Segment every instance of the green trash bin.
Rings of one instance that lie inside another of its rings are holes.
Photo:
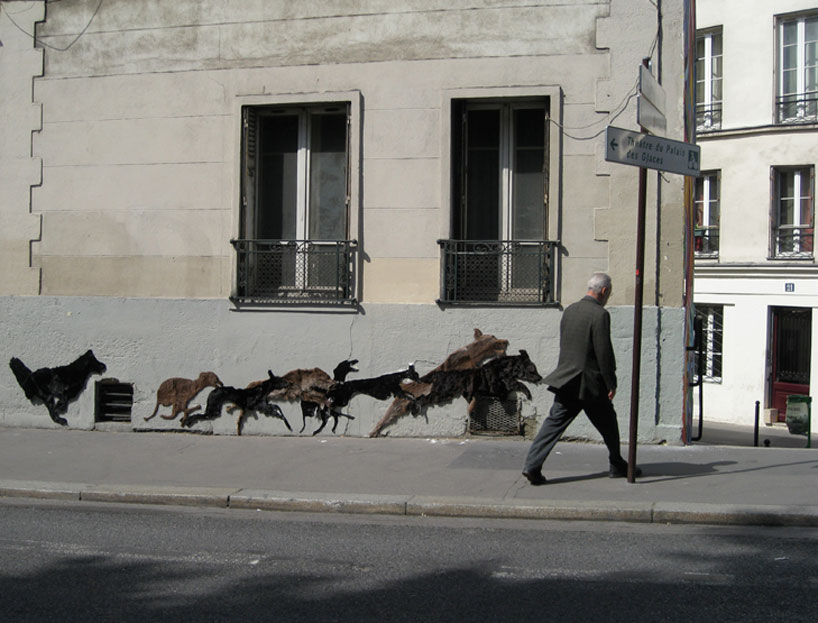
[[[806,435],[807,439],[806,448],[811,447],[811,397],[802,395],[787,395],[786,416],[785,418],[788,429],[791,434]]]

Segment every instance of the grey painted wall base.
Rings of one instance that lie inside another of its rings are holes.
[[[214,371],[225,384],[241,387],[266,377],[268,368],[279,375],[296,368],[320,367],[330,373],[341,359],[357,358],[359,371],[349,378],[365,378],[397,370],[414,361],[421,375],[441,363],[450,352],[472,341],[474,327],[510,341],[509,355],[525,348],[544,376],[557,364],[560,309],[479,308],[441,309],[435,305],[363,305],[359,312],[286,310],[238,311],[228,301],[216,299],[195,300],[88,297],[0,296],[0,308],[7,337],[2,344],[5,361],[18,356],[31,370],[67,364],[90,347],[108,368],[104,378],[116,378],[135,387],[131,426],[137,430],[181,430],[179,420],[143,419],[154,411],[157,386],[168,377],[194,378],[202,371]],[[684,384],[683,309],[644,309],[639,432],[640,443],[680,443]],[[458,437],[467,433],[466,402],[460,399],[450,405],[429,409],[425,417],[408,415],[383,431],[390,436]],[[629,307],[612,307],[613,343],[619,364],[619,391],[615,400],[624,441],[628,436],[633,310]],[[44,406],[28,402],[7,364],[0,378],[0,425],[55,428]],[[355,420],[341,419],[336,434],[366,437],[390,403],[357,396],[346,410]],[[296,432],[290,434],[280,420],[251,415],[244,424],[243,435],[295,435],[302,425],[299,405],[284,403],[281,407]],[[80,398],[70,405],[66,418],[71,429],[94,429],[94,383],[104,377],[92,377]],[[523,400],[522,410],[529,431],[535,431],[551,406],[552,396],[545,386],[531,386],[532,400]],[[236,416],[225,413],[220,419],[195,424],[194,431],[236,435]],[[565,434],[585,439],[600,440],[596,432],[581,415]],[[209,387],[190,403],[204,406]],[[302,434],[310,434],[319,424],[313,419]],[[169,407],[160,407],[159,413],[169,414]],[[322,434],[330,434],[331,422]]]

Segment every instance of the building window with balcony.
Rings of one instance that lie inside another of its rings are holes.
[[[773,168],[773,256],[782,258],[799,257],[813,258],[814,218],[814,167],[799,167]]]
[[[309,106],[245,106],[242,110],[243,134],[242,141],[240,238],[232,241],[237,253],[237,284],[234,298],[244,302],[300,303],[354,303],[352,284],[356,245],[348,237],[349,197],[349,103],[323,103]]]
[[[719,251],[719,241],[720,189],[719,172],[702,172],[700,177],[696,178],[696,188],[695,203],[696,215],[695,238],[695,256],[701,258],[717,258]]]
[[[695,306],[696,329],[700,332],[698,336],[697,345],[701,355],[698,359],[700,367],[695,376],[695,382],[702,376],[705,382],[722,383],[723,345],[723,305],[697,304]]]
[[[697,33],[696,41],[697,53],[695,70],[696,74],[696,105],[697,131],[707,131],[720,129],[722,124],[722,30],[719,28]]]
[[[818,13],[794,17],[780,18],[778,22],[777,43],[777,123],[818,122]]]
[[[548,99],[505,100],[452,100],[452,240],[440,240],[442,255],[441,303],[515,304],[549,304],[554,302],[554,268],[556,243],[547,241],[548,175]]]

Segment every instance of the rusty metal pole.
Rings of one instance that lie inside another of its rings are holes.
[[[647,169],[640,166],[639,175],[637,229],[635,279],[633,354],[630,413],[628,461],[627,479],[630,484],[635,482],[637,436],[639,411],[639,390],[641,366],[641,350],[643,299],[643,284],[644,262],[647,179]]]

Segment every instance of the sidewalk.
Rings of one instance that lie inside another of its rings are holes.
[[[762,426],[760,439],[771,438],[771,447],[753,447],[753,429],[722,430],[705,425],[702,441],[689,446],[639,445],[636,458],[644,473],[635,483],[608,478],[605,446],[588,443],[560,442],[544,467],[549,485],[532,488],[520,472],[529,443],[521,439],[476,438],[447,440],[392,438],[208,436],[185,433],[113,432],[40,429],[0,428],[0,495],[92,501],[192,505],[255,509],[521,518],[605,520],[652,522],[818,526],[818,448],[805,449],[806,438]],[[749,440],[748,445],[720,445],[721,440]]]

